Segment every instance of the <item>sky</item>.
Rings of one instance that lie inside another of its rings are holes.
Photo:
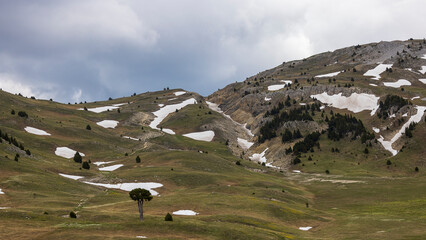
[[[136,93],[161,90],[166,87],[181,88],[207,96],[218,89],[236,81],[241,81],[261,71],[275,67],[285,61],[300,59],[319,53],[364,43],[426,37],[426,0],[360,0],[356,1],[342,0],[194,0],[72,0],[12,0],[0,0],[0,88],[10,92],[63,102],[97,101],[126,96]]]

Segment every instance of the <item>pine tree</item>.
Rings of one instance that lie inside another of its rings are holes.
[[[80,163],[82,163],[82,158],[80,154],[78,153],[80,152],[76,152],[73,158],[75,162]]]
[[[136,163],[140,163],[141,161],[140,156],[139,158],[139,154],[136,158]]]

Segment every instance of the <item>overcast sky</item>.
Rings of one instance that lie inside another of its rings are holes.
[[[387,40],[405,40],[411,37],[423,39],[426,35],[426,0],[368,0],[364,1],[334,0],[269,0],[178,0],[76,0],[14,1],[0,0],[0,88],[11,92],[64,102],[105,100],[109,97],[120,97],[142,92],[161,90],[165,87],[186,89],[206,96],[230,83],[243,80],[247,77],[276,66],[283,62],[303,58],[318,53],[358,44]]]

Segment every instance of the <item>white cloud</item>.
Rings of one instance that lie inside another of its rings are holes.
[[[19,82],[18,81],[17,77],[10,74],[4,73],[0,73],[0,87],[1,89],[10,93],[17,94],[21,93],[24,96],[29,97],[34,96],[34,92],[33,91],[30,87]]]
[[[82,95],[82,90],[80,89],[76,90],[75,90],[72,96],[72,99],[73,101],[78,103],[78,101],[79,103]]]

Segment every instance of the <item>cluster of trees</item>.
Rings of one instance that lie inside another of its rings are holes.
[[[26,152],[27,155],[31,155],[31,153],[29,149],[27,149],[25,150],[24,146],[21,142],[17,141],[14,137],[5,132],[3,132],[0,128],[0,144],[3,140],[11,144],[12,144],[22,150]]]
[[[361,135],[361,140],[364,144],[368,140],[374,139],[374,134],[367,132],[361,120],[355,118],[350,115],[343,115],[339,114],[332,115],[328,123],[328,138],[334,141],[339,141],[340,139],[350,135],[352,136],[352,140],[354,140]]]
[[[286,129],[282,136],[282,141],[283,143],[291,141],[296,139],[304,137],[301,135],[303,134],[301,134],[299,129],[294,131],[293,132],[293,133],[287,129]]]
[[[19,111],[18,114],[18,116],[25,118],[28,118],[28,114],[24,111]],[[15,115],[15,111],[13,108],[11,111],[12,116],[13,115]]]
[[[392,108],[397,108],[393,110],[396,112],[401,108],[406,105],[411,105],[411,103],[407,100],[399,96],[395,95],[387,95],[384,102],[380,101],[379,105],[379,109],[377,115],[380,118],[387,119],[389,116],[389,110]]]
[[[260,129],[260,134],[258,138],[258,143],[262,143],[267,140],[271,139],[277,136],[276,132],[285,122],[292,121],[313,121],[313,119],[309,113],[310,110],[312,115],[315,115],[314,111],[320,111],[320,103],[314,103],[310,105],[303,106],[286,111],[280,113],[280,109],[284,108],[284,104],[280,103],[277,107],[274,107],[270,112],[269,110],[265,116],[274,116],[272,120],[264,124]]]
[[[411,124],[410,122],[409,128],[408,126],[405,130],[405,134],[408,138],[412,138],[413,137],[412,132],[415,128],[416,125],[413,121]]]
[[[90,165],[89,162],[85,161],[83,163],[82,158],[82,157],[79,153],[78,151],[77,151],[74,156],[73,158],[74,162],[78,163],[82,163],[82,168],[85,169],[89,170],[90,169]]]
[[[294,145],[292,150],[294,154],[305,153],[306,153],[309,151],[313,152],[313,147],[316,146],[319,148],[320,147],[319,144],[318,140],[319,140],[321,133],[317,132],[312,132],[314,133],[309,134],[305,137],[303,141],[298,142]]]

